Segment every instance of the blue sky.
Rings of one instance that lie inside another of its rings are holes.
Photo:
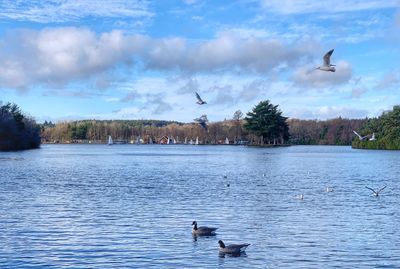
[[[17,1],[0,1],[0,98],[2,102],[14,102],[39,122],[82,119],[162,119],[189,122],[203,114],[213,121],[229,118],[239,109],[246,113],[260,101],[267,99],[279,105],[285,116],[306,119],[324,119],[336,117],[357,118],[376,116],[400,103],[400,66],[400,0],[335,0],[316,1],[306,0],[168,0],[164,1],[138,0],[21,0]],[[321,63],[323,54],[332,48],[336,49],[330,61],[338,66],[335,73],[314,70]],[[209,104],[200,107],[195,104],[194,90],[198,92]]]

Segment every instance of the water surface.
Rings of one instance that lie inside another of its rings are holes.
[[[284,148],[253,148],[237,146],[113,145],[43,145],[41,149],[19,152],[0,153],[0,268],[400,268],[400,196],[400,153],[393,151],[377,151],[355,150],[348,147],[296,146]],[[251,243],[245,254],[239,257],[219,256],[217,242],[220,238],[227,243]],[[199,224],[218,227],[217,236],[192,238],[190,224],[196,219]],[[364,186],[377,187],[388,186],[377,199]],[[294,199],[298,194],[304,194],[304,200]],[[334,192],[325,192],[327,186],[334,187]]]

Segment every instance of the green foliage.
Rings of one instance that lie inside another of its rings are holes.
[[[15,104],[8,103],[4,105],[0,104],[0,150],[20,150],[25,149],[36,148],[40,146],[40,129],[34,120],[30,118],[25,116],[17,105]]]
[[[262,143],[266,143],[270,144],[273,140],[274,144],[278,139],[283,144],[285,140],[289,138],[288,126],[286,122],[287,118],[282,116],[282,112],[278,109],[278,105],[272,105],[267,99],[266,101],[262,101],[254,107],[252,111],[248,112],[245,118],[245,123],[244,127],[250,132],[261,138]]]
[[[377,149],[400,150],[400,106],[394,106],[392,111],[384,112],[380,117],[368,119],[359,131],[360,135],[365,136],[371,137],[374,132],[376,140],[372,141],[368,140],[362,141],[356,137],[352,143],[352,147],[356,148],[371,149]]]

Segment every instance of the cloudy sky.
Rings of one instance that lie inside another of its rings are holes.
[[[309,119],[324,119],[336,117],[357,118],[376,116],[400,102],[400,0],[327,0],[323,1],[305,0],[114,0],[21,0],[17,1],[0,1],[0,101],[17,103],[23,110],[41,122],[45,120],[98,119],[162,119],[189,122],[205,113],[212,122],[230,117],[239,109],[246,113],[260,101],[267,99],[278,105],[287,117]],[[331,60],[338,68],[334,74],[314,69],[321,63],[323,54],[332,48],[336,49]],[[195,90],[209,103],[200,107],[195,104]]]

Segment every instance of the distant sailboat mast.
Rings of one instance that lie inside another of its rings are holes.
[[[199,144],[199,140],[197,135],[195,145],[198,145]]]
[[[113,143],[112,137],[109,135],[108,140],[108,145],[112,145]]]

